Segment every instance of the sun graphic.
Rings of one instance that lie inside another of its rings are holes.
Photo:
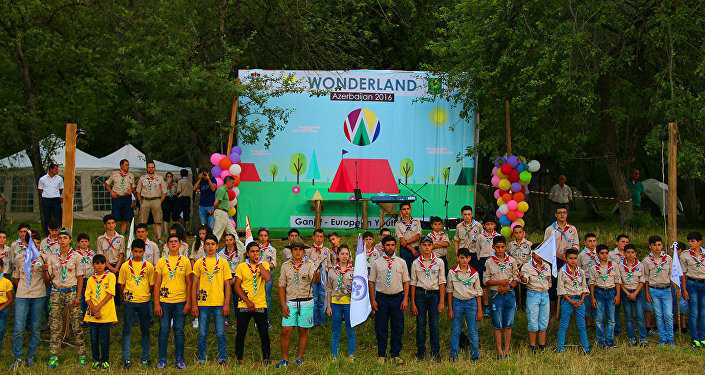
[[[434,107],[429,113],[429,120],[431,124],[437,127],[442,127],[448,122],[449,118],[449,113],[445,108],[441,107]]]

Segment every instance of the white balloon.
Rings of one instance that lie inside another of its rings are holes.
[[[541,165],[540,164],[537,160],[532,160],[528,163],[529,171],[532,172],[537,172],[540,168]]]
[[[503,205],[499,207],[499,211],[504,215],[506,215],[508,213],[509,209],[507,205],[505,204],[503,204]]]
[[[241,172],[242,170],[240,165],[236,164],[232,164],[229,169],[229,172],[234,176],[238,176]]]
[[[235,198],[229,201],[229,207],[233,207],[237,205],[237,198]]]
[[[238,187],[235,187],[230,190],[234,191],[236,198],[239,197],[240,193],[240,191]]]

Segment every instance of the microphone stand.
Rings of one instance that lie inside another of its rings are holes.
[[[448,192],[449,187],[448,182],[450,178],[450,167],[448,167],[448,178],[446,179],[445,190],[445,199],[444,203],[445,209],[445,222],[446,230],[449,230],[448,223],[448,211],[449,207]]]
[[[410,187],[406,184],[401,181],[401,179],[398,179],[398,183],[405,187],[415,195],[422,200],[422,222],[425,221],[425,203],[429,202],[417,192],[419,191],[425,187],[428,183],[429,182],[425,182],[422,186],[415,190]]]

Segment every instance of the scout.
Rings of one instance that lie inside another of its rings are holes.
[[[257,236],[258,240],[257,244],[260,251],[260,259],[268,264],[271,272],[276,269],[277,263],[276,250],[269,241],[269,230],[266,228],[259,228]],[[271,309],[271,294],[274,281],[271,277],[265,284],[267,307],[268,328],[271,329],[271,323],[269,323],[269,317]]]
[[[483,224],[483,229],[477,237],[475,244],[475,252],[478,258],[478,267],[476,268],[483,282],[483,290],[484,316],[490,316],[489,297],[489,289],[485,283],[486,279],[484,275],[486,268],[487,260],[494,254],[493,243],[493,239],[501,235],[495,231],[496,224],[493,218],[488,218]]]
[[[105,255],[107,262],[107,267],[110,272],[116,275],[119,273],[119,268],[122,264],[125,258],[125,242],[124,237],[115,231],[117,221],[115,217],[111,214],[103,216],[103,221],[105,229],[105,233],[98,237],[97,242],[96,254],[100,254]]]
[[[2,348],[2,343],[4,336],[7,324],[7,318],[9,310],[9,305],[11,305],[13,301],[13,287],[12,282],[8,279],[2,276],[0,276],[0,352]],[[5,275],[5,265],[6,264],[2,258],[0,258],[0,275]]]
[[[546,332],[550,316],[550,304],[548,290],[551,285],[551,266],[547,263],[535,252],[531,252],[531,259],[523,265],[518,276],[527,289],[526,307],[526,311],[528,323],[528,329],[529,345],[531,352],[536,352],[537,338],[538,335],[538,350],[543,351],[546,345]]]
[[[143,259],[148,262],[153,266],[157,263],[160,257],[159,254],[160,253],[158,245],[154,241],[149,240],[148,235],[149,233],[147,224],[141,223],[135,226],[135,238],[142,240],[145,244]]]
[[[307,258],[313,262],[314,266],[318,272],[324,275],[319,282],[313,283],[314,312],[314,327],[324,325],[326,320],[325,316],[326,290],[325,280],[328,268],[333,267],[329,264],[331,251],[323,245],[324,237],[324,231],[319,228],[314,230],[313,237],[313,245],[305,251]]]
[[[25,223],[18,224],[17,232],[18,236],[17,240],[12,242],[10,245],[9,255],[10,263],[6,266],[10,268],[7,271],[8,274],[13,275],[14,271],[18,264],[24,264],[23,262],[17,263],[16,260],[17,255],[24,255],[24,253],[27,249],[29,238],[31,238],[26,236],[30,229],[29,225]]]
[[[382,239],[387,236],[392,234],[390,229],[386,228],[381,228],[379,234],[380,232],[380,242],[374,245],[375,249],[377,250],[378,254],[380,257],[384,255],[384,248],[382,244]]]
[[[690,232],[687,237],[689,250],[681,252],[680,261],[682,266],[683,274],[681,278],[681,285],[683,285],[683,292],[684,298],[689,302],[688,326],[692,342],[693,348],[705,348],[705,252],[702,247],[702,234],[699,232]]]
[[[558,273],[557,282],[557,293],[561,300],[561,308],[559,329],[558,336],[558,352],[564,352],[564,348],[566,336],[571,317],[571,315],[575,315],[580,341],[584,352],[589,353],[590,351],[586,328],[584,315],[585,311],[584,300],[588,293],[588,289],[584,272],[577,266],[577,250],[573,248],[566,248],[564,255],[566,262]],[[560,207],[557,211],[566,210]]]
[[[625,259],[618,265],[621,291],[623,298],[621,298],[624,307],[626,328],[631,346],[636,346],[637,342],[643,346],[648,346],[647,333],[645,325],[644,314],[644,266],[636,257],[636,249],[634,245],[629,244],[624,247]],[[638,342],[634,330],[634,320],[636,321],[639,340]]]
[[[97,369],[109,370],[110,329],[113,323],[117,322],[116,308],[113,300],[116,290],[116,279],[115,274],[106,269],[107,265],[107,261],[105,256],[101,254],[97,254],[93,259],[94,273],[88,281],[85,293],[85,298],[89,307],[83,320],[89,323],[91,347],[93,361],[90,368]]]
[[[79,233],[77,237],[77,247],[76,251],[81,258],[81,272],[83,276],[83,290],[85,291],[88,279],[94,274],[93,262],[93,258],[95,254],[90,248],[90,237],[84,233]],[[88,306],[85,298],[81,298],[81,307],[82,315],[84,317]],[[84,328],[88,328],[88,324],[84,321],[82,324]]]
[[[147,173],[138,179],[135,194],[136,198],[140,202],[139,219],[139,223],[147,223],[150,212],[152,215],[154,223],[153,225],[157,238],[161,241],[162,227],[162,221],[163,215],[161,205],[167,194],[167,188],[163,178],[159,175],[155,174],[155,162],[150,160],[146,164]]]
[[[8,279],[11,278],[11,271],[10,267],[11,263],[11,254],[9,246],[6,246],[7,238],[7,234],[4,230],[0,230],[0,260],[2,260],[7,268],[7,273],[3,271],[2,276],[7,276]]]
[[[544,233],[544,242],[551,236],[555,237],[557,263],[556,267],[561,269],[565,262],[565,251],[570,248],[577,250],[579,249],[579,235],[577,229],[572,225],[567,222],[568,212],[568,208],[559,206],[555,210],[556,221],[547,227]],[[549,295],[551,302],[551,311],[555,312],[557,319],[558,311],[556,304],[558,298],[557,291],[558,279],[552,279],[552,286],[549,290]],[[588,290],[587,283],[584,289]],[[582,309],[583,317],[585,308]],[[585,272],[583,275],[587,275]]]
[[[643,259],[646,290],[645,297],[646,302],[652,303],[656,320],[660,341],[660,345],[669,345],[674,346],[672,299],[671,286],[677,289],[676,297],[680,298],[680,292],[676,284],[671,281],[671,273],[673,264],[672,259],[663,249],[663,244],[660,236],[652,236],[648,238],[650,253]]]
[[[363,244],[364,250],[366,255],[368,274],[369,276],[369,271],[376,260],[382,256],[376,249],[374,242],[374,236],[371,231],[367,231],[362,234]]]
[[[506,254],[506,239],[502,236],[493,237],[493,244],[494,254],[486,261],[484,278],[485,284],[490,288],[492,325],[494,329],[494,335],[498,359],[509,357],[509,351],[516,307],[516,298],[514,292],[518,282],[515,278],[515,274],[517,271],[517,263],[515,259]],[[504,339],[504,346],[502,346],[502,339]]]
[[[482,230],[482,224],[475,220],[474,221],[472,207],[466,205],[461,208],[461,213],[463,221],[456,226],[456,230],[454,238],[454,246],[457,254],[458,249],[462,248],[466,248],[470,250],[476,264],[477,264],[477,255],[473,252],[475,249],[475,244],[478,236]],[[472,261],[470,265],[474,267]]]
[[[520,225],[516,225],[512,230],[512,240],[508,245],[508,254],[518,261],[518,269],[521,270],[524,265],[531,259],[531,250],[533,243],[526,238],[526,234],[523,227]],[[522,283],[517,287],[516,294],[517,306],[526,306],[527,293],[525,284]]]
[[[40,240],[38,248],[44,258],[48,260],[48,258],[52,253],[56,253],[59,249],[58,236],[59,231],[61,228],[61,224],[59,220],[54,218],[47,224],[48,233],[47,237]],[[47,285],[47,296],[44,308],[45,322],[42,327],[42,331],[45,331],[49,329],[50,314],[51,284]],[[33,233],[33,237],[35,235],[39,236],[39,233]]]
[[[111,195],[112,201],[112,215],[116,222],[119,220],[121,223],[120,233],[126,233],[127,227],[127,223],[132,220],[134,214],[132,208],[132,193],[135,188],[135,178],[133,174],[129,172],[129,161],[123,158],[120,162],[120,169],[113,172],[110,177],[106,180],[104,185]],[[117,273],[117,270],[110,272]],[[109,262],[111,260],[106,256]]]
[[[624,247],[631,242],[629,238],[626,234],[621,234],[616,237],[616,246],[609,254],[609,260],[613,262],[616,266],[623,262],[625,258],[625,254]],[[615,324],[614,333],[616,337],[621,331],[621,302],[615,306]]]
[[[433,241],[432,250],[435,255],[443,261],[445,266],[444,275],[446,274],[448,269],[447,254],[447,249],[450,245],[450,240],[448,235],[443,232],[443,221],[440,217],[434,216],[430,218],[431,222],[432,230],[429,234]]]
[[[440,363],[439,320],[439,315],[445,311],[445,286],[446,282],[445,267],[443,261],[433,253],[433,238],[426,236],[421,239],[421,254],[412,264],[412,273],[410,277],[410,300],[411,312],[416,318],[416,337],[417,351],[416,356],[417,360],[425,359],[426,343],[426,326],[427,318],[430,334],[431,359]]]
[[[331,351],[333,359],[337,359],[341,332],[341,326],[345,321],[345,329],[348,341],[348,354],[350,359],[354,358],[356,342],[356,337],[355,328],[350,325],[350,308],[353,277],[353,265],[349,248],[344,244],[337,247],[338,252],[336,265],[329,270],[327,289],[327,314],[331,319],[332,328],[331,339]]]
[[[479,356],[479,337],[477,329],[477,322],[481,321],[483,317],[481,306],[482,289],[479,274],[469,265],[470,259],[470,251],[466,248],[460,248],[457,252],[458,264],[448,272],[446,290],[448,298],[448,316],[452,321],[450,344],[450,361],[458,361],[459,343],[463,320],[465,320],[468,327],[470,346],[471,360],[477,360]]]
[[[621,286],[619,286],[618,269],[615,264],[609,258],[609,250],[607,246],[603,245],[598,245],[596,249],[599,259],[597,263],[590,268],[589,275],[589,285],[591,297],[591,303],[596,312],[596,337],[601,348],[616,348],[614,341],[615,317],[615,306],[619,304]]]
[[[584,237],[585,248],[578,254],[578,264],[586,277],[586,281],[589,286],[589,274],[590,268],[598,262],[598,258],[596,250],[597,242],[597,238],[595,234],[591,233],[587,233]],[[595,315],[595,310],[590,303],[585,305],[586,326],[593,327],[595,323],[594,317]],[[593,295],[591,294],[587,297],[590,301]]]
[[[337,250],[340,245],[341,237],[337,232],[331,232],[326,236],[331,246],[330,249],[328,263],[328,269],[332,268],[337,262]]]
[[[408,273],[411,274],[411,267],[413,260],[417,258],[419,255],[418,247],[422,232],[422,229],[420,221],[411,217],[411,213],[412,207],[410,203],[406,202],[400,204],[400,218],[395,224],[395,234],[400,246],[400,256],[407,264]]]
[[[288,243],[292,243],[295,238],[300,238],[300,234],[297,228],[291,228],[288,232]],[[289,246],[283,248],[282,253],[282,263],[291,260],[292,256],[291,251],[292,250],[287,247]]]

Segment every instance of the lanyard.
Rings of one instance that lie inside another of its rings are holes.
[[[460,265],[456,265],[451,271],[457,280],[461,282],[464,286],[468,287],[472,287],[473,283],[472,281],[471,281],[477,272],[470,266],[468,264],[468,270],[470,273],[470,277],[469,275],[468,279],[464,280],[458,275],[458,272],[461,272]]]
[[[299,271],[302,267],[304,262],[302,261],[298,266],[294,266],[292,261],[291,267],[294,272],[294,279],[295,285],[299,286],[298,285],[299,281]]]
[[[388,263],[387,277],[386,281],[386,285],[388,288],[391,284],[391,281],[392,265],[396,257],[396,255],[392,255],[391,259],[390,256],[389,258],[386,254],[382,256]]]
[[[256,264],[253,269],[251,265],[249,258],[248,260],[247,258],[246,263],[249,269],[252,273],[253,281],[253,290],[255,295],[259,294],[258,293],[258,288],[257,275],[259,267]]]

